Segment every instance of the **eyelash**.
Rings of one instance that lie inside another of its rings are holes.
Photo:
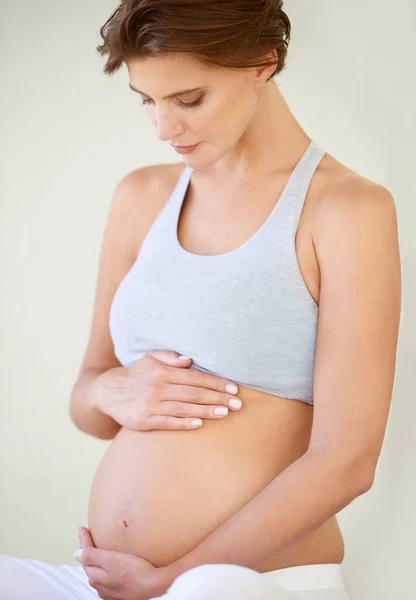
[[[203,101],[203,97],[200,97],[199,99],[195,101],[190,103],[186,103],[180,102],[181,107],[185,109],[190,109],[195,108],[201,105]],[[146,100],[142,100],[142,106],[147,105],[151,103],[150,99]]]

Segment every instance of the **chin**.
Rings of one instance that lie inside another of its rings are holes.
[[[208,169],[215,164],[216,161],[207,160],[207,158],[188,155],[182,155],[182,162],[188,167],[197,170],[201,170]]]
[[[197,153],[191,153],[187,155],[183,155],[182,158],[184,164],[189,167],[196,170],[205,170],[209,169],[213,167],[227,155],[228,150],[214,157],[210,156],[205,156],[197,155]]]

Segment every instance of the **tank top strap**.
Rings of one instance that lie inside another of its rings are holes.
[[[164,206],[155,220],[151,228],[152,231],[157,228],[166,228],[170,230],[172,225],[176,220],[177,215],[184,198],[187,189],[189,184],[190,178],[194,170],[186,165],[176,182],[174,187],[171,192],[169,197]],[[159,231],[158,234],[162,239],[166,239]]]
[[[177,182],[169,200],[168,204],[170,205],[168,210],[169,214],[169,220],[176,225],[177,219],[183,203],[187,191],[189,186],[191,177],[194,171],[194,169],[188,166],[185,166]],[[176,236],[176,229],[175,234]]]
[[[313,139],[307,151],[303,156],[301,160],[298,164],[293,176],[290,198],[292,198],[294,203],[293,225],[292,232],[293,238],[295,237],[308,189],[310,185],[313,176],[326,153]]]
[[[173,189],[167,204],[172,205],[172,210],[176,211],[177,205],[182,203],[187,189],[188,188],[191,176],[194,171],[192,167],[185,166]]]

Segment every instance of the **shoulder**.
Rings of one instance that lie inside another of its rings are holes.
[[[167,201],[184,168],[182,164],[164,164],[144,166],[129,172],[120,179],[113,191],[107,222],[117,239],[123,238],[132,258],[136,257],[142,241],[153,222]]]
[[[119,216],[126,226],[130,225],[133,231],[137,232],[142,228],[145,232],[167,201],[185,167],[182,162],[173,164],[160,164],[141,167],[127,173],[117,184],[113,193],[110,212]]]
[[[149,200],[149,193],[152,202],[164,196],[166,192],[171,192],[184,169],[183,163],[173,163],[171,164],[160,164],[141,167],[127,173],[118,183],[115,190],[115,195],[120,198],[125,198],[127,203],[129,200],[139,204],[141,199]]]
[[[395,199],[390,191],[385,187],[361,175],[342,164],[331,156],[327,156],[326,164],[323,165],[324,184],[321,188],[321,193],[315,207],[312,230],[312,237],[317,256],[323,258],[323,252],[332,252],[338,241],[345,237],[352,244],[358,235],[381,238],[389,230],[395,232],[397,228],[397,215]]]

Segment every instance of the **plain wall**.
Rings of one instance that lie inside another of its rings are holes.
[[[0,178],[2,241],[1,320],[0,553],[76,565],[71,552],[78,547],[77,526],[86,524],[89,489],[95,469],[109,443],[89,437],[75,428],[68,416],[68,401],[88,339],[101,240],[113,190],[122,176],[142,165],[181,162],[181,157],[158,139],[138,96],[129,90],[127,69],[110,78],[102,73],[104,62],[95,49],[100,42],[99,29],[117,4],[113,1],[2,0],[0,28]],[[345,165],[387,187],[394,195],[398,214],[402,262],[403,300],[395,385],[389,422],[373,488],[338,514],[346,543],[345,574],[354,600],[411,600],[416,524],[414,517],[416,441],[413,434],[416,414],[414,387],[416,285],[415,280],[415,111],[416,7],[412,0],[352,0],[348,2],[287,0],[284,6],[294,26],[286,70],[276,80],[295,115],[310,136]]]

